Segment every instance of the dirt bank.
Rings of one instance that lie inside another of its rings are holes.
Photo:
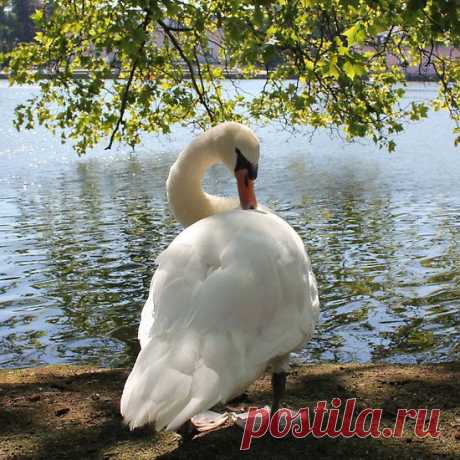
[[[234,426],[229,426],[195,439],[181,446],[174,434],[167,433],[154,434],[151,428],[130,432],[122,423],[118,408],[120,396],[128,371],[124,369],[104,369],[70,366],[51,366],[35,369],[0,371],[0,459],[7,459],[171,459],[235,459],[243,456],[239,450],[242,431]],[[278,441],[269,437],[253,441],[252,450],[243,454],[247,458],[272,458],[359,459],[363,458],[384,459],[437,459],[441,458],[460,459],[460,363],[428,365],[335,365],[331,364],[294,367],[288,381],[288,393],[284,405],[294,408],[307,406],[313,408],[317,400],[330,400],[334,397],[357,398],[358,408],[378,407],[383,409],[383,426],[393,427],[397,408],[441,408],[440,435],[438,439],[416,438],[412,431],[414,425],[408,424],[402,439],[343,439],[315,438],[296,439],[289,437]],[[270,379],[268,375],[249,387],[247,405],[264,405],[270,402]]]

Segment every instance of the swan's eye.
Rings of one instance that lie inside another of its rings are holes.
[[[248,175],[251,180],[255,180],[257,178],[258,170],[258,165],[255,165],[248,160],[247,159],[241,152],[238,148],[234,148],[237,155],[237,158],[235,168],[235,172],[242,169],[246,169],[248,171]]]

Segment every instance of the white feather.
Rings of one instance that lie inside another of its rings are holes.
[[[197,138],[182,152],[170,171],[167,186],[169,204],[175,216],[185,225],[189,225],[158,258],[158,268],[152,280],[148,299],[143,309],[138,335],[142,349],[122,392],[121,413],[132,428],[154,421],[157,430],[164,428],[175,430],[192,417],[220,402],[224,402],[239,394],[269,367],[276,372],[286,368],[289,353],[303,346],[311,337],[319,315],[319,305],[316,281],[301,239],[285,221],[260,207],[256,210],[239,210],[237,200],[212,196],[201,191],[201,180],[207,168],[222,161],[232,172],[236,161],[236,146],[254,166],[259,160],[259,142],[252,131],[237,123],[224,123],[209,130]]]
[[[158,258],[159,266],[154,276],[148,300],[144,308],[139,333],[142,349],[124,389],[121,405],[122,413],[132,428],[154,421],[157,428],[177,429],[192,416],[240,393],[266,369],[275,359],[303,346],[311,337],[319,315],[319,304],[315,279],[301,240],[294,230],[283,220],[271,213],[236,210],[202,219],[182,232]]]

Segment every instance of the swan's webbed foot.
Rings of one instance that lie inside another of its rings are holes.
[[[184,443],[193,439],[197,434],[213,431],[226,423],[228,419],[228,413],[220,414],[213,411],[206,411],[196,415],[182,425],[176,432],[181,436],[181,442]]]
[[[229,417],[227,412],[221,414],[214,411],[209,410],[198,414],[192,417],[191,422],[197,431],[201,433],[206,432],[212,431],[225,424]]]

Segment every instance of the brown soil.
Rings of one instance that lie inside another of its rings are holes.
[[[413,425],[407,425],[402,439],[316,438],[295,439],[290,436],[279,441],[268,436],[254,441],[249,452],[239,452],[242,430],[234,426],[227,426],[181,445],[173,433],[154,433],[151,427],[131,432],[123,425],[119,412],[119,399],[128,371],[123,369],[104,369],[70,366],[52,366],[34,369],[0,371],[0,459],[7,459],[184,459],[249,458],[379,459],[460,459],[460,363],[426,365],[337,365],[331,364],[294,367],[288,380],[288,391],[285,400],[286,406],[296,408],[307,406],[313,408],[317,400],[330,400],[334,397],[357,398],[358,408],[371,407],[383,408],[383,426],[393,427],[397,408],[440,408],[440,438],[416,438],[412,431]],[[267,375],[248,388],[248,405],[262,405],[270,402],[270,379]]]

